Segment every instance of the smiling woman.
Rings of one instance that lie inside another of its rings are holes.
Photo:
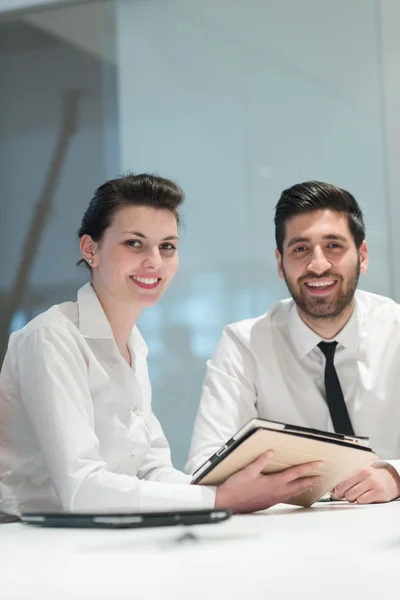
[[[127,176],[107,182],[98,188],[84,215],[79,233],[82,262],[90,268],[91,281],[79,290],[77,303],[68,302],[54,306],[12,335],[0,378],[0,473],[4,474],[0,482],[1,509],[16,513],[32,510],[113,510],[194,508],[224,506],[243,512],[262,509],[311,487],[318,477],[307,477],[315,468],[314,464],[301,465],[274,476],[260,475],[268,458],[264,456],[216,489],[189,485],[191,478],[172,468],[168,443],[151,408],[151,390],[147,367],[147,347],[136,326],[136,321],[142,309],[154,305],[168,287],[178,268],[178,208],[183,200],[183,192],[175,183],[163,178],[144,174]]]
[[[144,174],[137,176],[130,175],[107,182],[98,188],[84,216],[78,233],[83,262],[91,267],[91,283],[108,317],[118,348],[123,356],[129,356],[128,336],[142,309],[155,304],[168,287],[178,268],[178,233],[179,215],[177,211],[184,198],[183,192],[176,184],[169,180]]]

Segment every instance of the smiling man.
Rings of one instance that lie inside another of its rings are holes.
[[[276,256],[279,276],[284,279],[292,298],[279,302],[261,317],[240,322],[226,327],[213,358],[209,362],[193,436],[187,471],[192,472],[197,468],[251,418],[257,417],[356,436],[367,436],[376,455],[370,465],[339,484],[333,492],[335,497],[358,503],[386,502],[400,497],[400,402],[397,395],[400,385],[400,306],[390,299],[356,289],[360,275],[367,270],[368,256],[363,215],[354,197],[347,191],[325,183],[313,181],[292,186],[282,193],[275,211]]]

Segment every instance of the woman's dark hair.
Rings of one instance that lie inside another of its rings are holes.
[[[354,240],[357,250],[365,239],[365,226],[362,212],[355,198],[347,191],[338,187],[325,183],[317,181],[310,181],[295,185],[283,191],[277,204],[275,210],[275,236],[277,248],[281,255],[283,254],[283,247],[285,235],[285,227],[287,220],[294,216],[309,212],[328,209],[334,212],[347,215],[349,228]]]
[[[125,206],[146,206],[157,209],[169,210],[176,218],[178,225],[180,221],[178,209],[184,200],[184,192],[174,181],[150,174],[129,174],[108,181],[96,189],[94,195],[85,212],[78,233],[79,240],[85,234],[90,235],[94,241],[99,241],[110,224],[115,213]],[[82,258],[77,264],[88,264]]]

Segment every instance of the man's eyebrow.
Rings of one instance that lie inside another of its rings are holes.
[[[322,237],[323,240],[336,240],[344,242],[348,241],[346,237],[340,234],[332,233],[331,234],[327,234],[323,236]],[[308,243],[312,240],[311,239],[307,237],[302,237],[298,236],[300,237],[295,237],[291,239],[288,243],[288,248],[296,244],[301,243]]]
[[[346,237],[340,234],[332,233],[333,234],[328,234],[324,236],[323,237],[324,240],[337,240],[345,242],[349,241],[348,240]]]
[[[298,243],[306,243],[311,241],[310,238],[304,237],[293,237],[289,242],[287,247],[289,248],[290,247]]]

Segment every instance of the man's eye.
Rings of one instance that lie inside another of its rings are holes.
[[[307,249],[303,246],[301,247],[299,247],[295,248],[293,252],[295,253],[299,253],[304,251]]]
[[[333,242],[329,244],[328,247],[334,249],[341,248],[342,246],[338,243]]]

